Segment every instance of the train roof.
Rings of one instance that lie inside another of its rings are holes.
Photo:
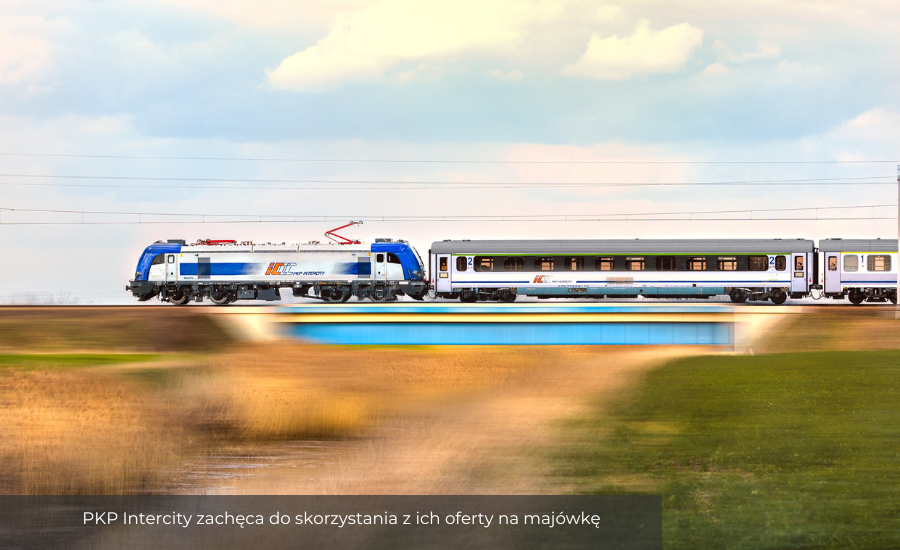
[[[815,244],[812,240],[799,239],[606,239],[586,240],[448,240],[432,243],[431,253],[539,254],[594,253],[625,253],[775,253],[812,252]]]
[[[827,239],[819,241],[819,250],[825,252],[898,252],[898,239]]]

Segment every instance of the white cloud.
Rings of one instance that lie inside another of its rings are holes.
[[[355,13],[339,16],[328,36],[314,45],[283,60],[277,68],[267,71],[269,81],[275,88],[302,91],[316,91],[332,88],[351,81],[383,79],[388,70],[402,62],[444,61],[471,54],[512,55],[516,47],[525,37],[530,25],[546,22],[557,17],[562,9],[559,5],[531,0],[503,0],[485,3],[474,0],[384,0]]]
[[[591,37],[585,54],[574,63],[567,64],[559,73],[567,76],[606,80],[624,80],[640,75],[677,72],[690,58],[692,51],[702,43],[704,30],[685,23],[674,25],[659,31],[650,30],[650,21],[641,20],[632,36],[620,38],[615,35],[604,39],[596,34]]]
[[[14,90],[21,96],[33,96],[50,90],[53,86],[55,70],[52,60],[52,49],[50,43],[39,35],[46,33],[53,25],[38,17],[0,17],[0,87]]]

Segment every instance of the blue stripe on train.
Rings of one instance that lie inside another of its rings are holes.
[[[208,264],[209,270],[209,276],[230,276],[237,275],[264,274],[266,264],[258,263],[223,263],[212,263]],[[198,263],[182,263],[179,267],[179,274],[182,276],[198,276]]]

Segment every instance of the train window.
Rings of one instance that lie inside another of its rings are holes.
[[[566,271],[582,271],[584,268],[584,257],[566,257],[564,262],[564,266]]]
[[[804,265],[803,256],[797,256],[796,255],[794,264],[795,262],[794,270],[797,271],[803,271],[804,267]]]
[[[173,255],[168,255],[167,259],[167,263],[171,264],[175,263],[175,256]]]
[[[736,257],[717,257],[717,271],[737,271],[737,261]]]
[[[748,269],[751,271],[768,271],[768,256],[748,256]]]
[[[554,258],[550,257],[536,257],[534,260],[534,267],[535,271],[552,271],[554,268]]]
[[[610,271],[614,270],[614,258],[610,257],[598,257],[595,261],[595,271]]]
[[[869,255],[867,258],[867,267],[868,271],[872,272],[891,271],[891,260],[890,256],[884,255]]]
[[[858,271],[858,257],[855,255],[845,255],[844,258],[843,267],[845,272],[854,272]]]
[[[456,270],[460,272],[462,272],[466,271],[467,267],[467,258],[462,256],[460,256],[456,258]]]
[[[671,271],[675,270],[675,256],[657,256],[656,259],[656,271]]]
[[[480,272],[489,272],[494,270],[495,262],[495,258],[491,257],[484,257],[476,256],[474,260],[474,267],[475,271]]]
[[[837,258],[836,256],[832,256],[828,258],[828,271],[837,271],[837,264],[838,266]]]
[[[401,263],[399,259],[396,255],[392,253],[388,253],[387,256],[387,262],[390,263],[399,264]]]
[[[786,256],[780,255],[775,257],[775,267],[777,271],[784,271],[786,268]]]
[[[524,271],[524,258],[520,257],[506,257],[504,260],[504,271]]]
[[[160,254],[156,256],[155,256],[151,263],[151,265],[156,265],[163,264],[165,259],[165,255],[164,254]]]
[[[446,271],[447,267],[447,262],[446,258],[441,258],[441,269],[442,271]],[[384,261],[384,254],[380,253],[376,255],[376,262],[379,263],[383,263]]]
[[[686,265],[688,270],[693,271],[701,271],[706,270],[706,257],[688,257]]]
[[[625,266],[626,270],[633,271],[643,271],[645,268],[645,261],[643,257],[626,257]]]

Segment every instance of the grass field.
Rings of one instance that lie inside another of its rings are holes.
[[[663,494],[664,511],[664,542],[668,548],[900,548],[900,350],[886,351],[817,352],[750,356],[709,356],[676,360],[649,374],[636,393],[566,426],[564,433],[581,444],[554,454],[560,476],[577,492],[605,494]]]

